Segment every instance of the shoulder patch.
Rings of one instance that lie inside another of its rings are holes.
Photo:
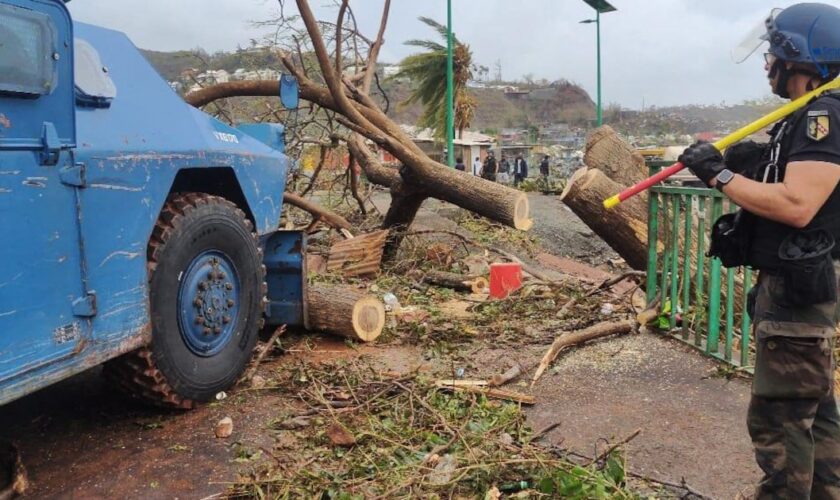
[[[814,141],[821,141],[830,135],[830,117],[827,111],[809,111],[807,118],[807,136]]]

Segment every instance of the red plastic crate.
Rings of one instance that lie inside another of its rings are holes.
[[[522,270],[520,264],[516,263],[494,263],[490,265],[490,296],[494,298],[505,298],[512,292],[520,288],[522,284]]]

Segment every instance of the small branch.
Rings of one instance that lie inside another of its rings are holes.
[[[279,337],[285,333],[286,329],[286,325],[282,325],[276,329],[266,344],[263,350],[259,354],[255,360],[252,367],[249,370],[244,378],[246,381],[250,381],[254,378],[261,363],[269,352],[273,350],[274,344]]]
[[[621,440],[615,443],[610,446],[603,452],[593,459],[587,466],[597,463],[606,458],[617,448],[626,444],[632,440],[639,435],[642,429],[639,428]]]

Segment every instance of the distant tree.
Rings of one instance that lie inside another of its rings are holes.
[[[532,73],[528,73],[522,76],[525,83],[529,85],[533,85],[534,83],[534,74]]]
[[[446,44],[447,28],[434,20],[426,17],[419,17],[420,21],[436,30],[444,41],[444,45],[430,40],[408,40],[406,45],[424,48],[426,52],[411,55],[400,61],[400,71],[393,78],[408,77],[414,84],[414,88],[403,104],[409,105],[418,101],[425,107],[417,125],[434,129],[437,137],[441,138],[445,136],[446,126],[446,86],[447,52]],[[469,46],[459,41],[453,33],[453,71],[455,126],[460,135],[464,128],[469,127],[474,116],[476,101],[469,93],[466,86],[468,80],[472,79],[472,53]]]

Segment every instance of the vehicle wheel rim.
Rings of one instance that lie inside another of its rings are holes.
[[[240,304],[240,282],[234,266],[226,255],[216,250],[208,250],[198,255],[190,264],[179,281],[178,306],[178,320],[181,334],[188,348],[197,355],[207,357],[217,354],[229,343],[236,329]]]

